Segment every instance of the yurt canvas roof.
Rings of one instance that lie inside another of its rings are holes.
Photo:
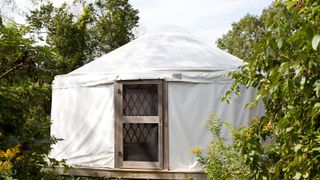
[[[163,79],[175,81],[191,81],[202,82],[209,81],[215,76],[223,74],[227,71],[234,70],[242,64],[242,60],[227,53],[217,48],[209,47],[199,41],[189,33],[179,29],[170,27],[172,28],[164,28],[162,31],[147,33],[127,44],[75,70],[68,74],[60,76],[56,76],[54,84],[57,86],[66,85],[66,82],[77,82],[82,85],[92,85],[102,83],[109,83],[115,80],[142,79]],[[60,79],[64,79],[63,83]]]

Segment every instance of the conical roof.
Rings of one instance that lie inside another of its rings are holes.
[[[173,80],[177,77],[180,78],[176,80],[189,81],[188,78],[195,79],[195,81],[202,81],[203,77],[205,82],[217,74],[228,71],[237,69],[244,61],[217,48],[207,46],[199,41],[189,33],[179,28],[171,28],[161,28],[160,31],[147,33],[123,46],[79,68],[64,76],[56,76],[55,81],[59,79],[68,77],[83,84],[84,81],[92,83],[93,82],[111,82],[115,80],[136,79],[161,79]],[[178,73],[181,76],[173,76]],[[185,79],[183,77],[189,77]]]
[[[235,69],[242,64],[241,60],[217,48],[209,47],[199,41],[189,33],[179,29],[170,27],[158,32],[147,33],[139,38],[97,59],[70,73],[70,74],[105,73],[144,73],[164,71],[222,71]]]

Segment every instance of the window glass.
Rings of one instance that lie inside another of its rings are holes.
[[[157,116],[158,114],[158,89],[157,84],[129,84],[123,86],[123,115],[126,116]]]
[[[124,154],[123,159],[125,161],[148,161],[157,162],[158,160],[158,124],[133,123],[124,123],[123,126],[123,150]]]

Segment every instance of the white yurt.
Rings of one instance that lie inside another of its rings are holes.
[[[67,74],[56,76],[53,82],[52,103],[52,120],[51,133],[55,138],[63,139],[53,146],[50,156],[59,160],[64,160],[78,170],[73,172],[83,174],[93,169],[96,174],[104,172],[111,176],[116,175],[125,177],[128,172],[130,178],[148,178],[169,179],[180,178],[186,174],[192,177],[203,173],[201,165],[189,150],[194,147],[205,148],[213,138],[205,126],[212,113],[216,113],[218,117],[237,126],[246,125],[253,116],[263,114],[263,106],[253,110],[244,109],[245,105],[253,99],[256,90],[243,88],[240,96],[234,98],[230,104],[221,101],[221,98],[231,86],[233,80],[225,76],[228,72],[236,70],[243,62],[239,59],[219,49],[207,46],[200,42],[188,32],[175,28],[164,28],[160,31],[145,34],[129,43]],[[223,131],[225,137],[229,134]]]

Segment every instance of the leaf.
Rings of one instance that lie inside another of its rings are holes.
[[[317,50],[317,48],[320,42],[320,35],[317,35],[313,37],[312,42],[312,48],[315,50]]]
[[[312,151],[315,151],[320,152],[320,147],[315,147],[317,148],[313,148]]]
[[[304,172],[303,177],[304,179],[305,177],[305,179],[309,177],[309,173],[308,172]]]
[[[295,176],[292,178],[299,180],[301,178],[302,174],[300,172],[296,172]]]
[[[275,4],[275,6],[277,6],[281,5],[282,1],[276,1]]]
[[[283,39],[281,38],[276,40],[277,41],[277,45],[280,50],[283,45]]]
[[[318,80],[320,79],[316,80],[313,86],[314,88],[315,93],[316,91],[316,96],[319,97],[320,95],[320,80]]]
[[[313,111],[315,112],[319,112],[320,110],[320,103],[316,103],[313,107]]]
[[[268,47],[266,51],[268,57],[269,56],[273,56],[274,54],[273,49],[270,47]]]
[[[287,127],[289,128],[286,128],[286,132],[289,132],[293,130],[295,128],[291,127]]]
[[[302,145],[303,144],[298,144],[294,147],[294,151],[297,152],[301,149]]]
[[[303,89],[304,89],[305,81],[306,83],[306,79],[303,75],[300,82],[300,88]]]
[[[286,3],[284,4],[286,4],[288,9],[290,9],[295,6],[297,2],[295,1],[286,1]]]
[[[285,62],[283,63],[282,63],[279,69],[279,71],[282,75],[289,67],[289,62]]]

